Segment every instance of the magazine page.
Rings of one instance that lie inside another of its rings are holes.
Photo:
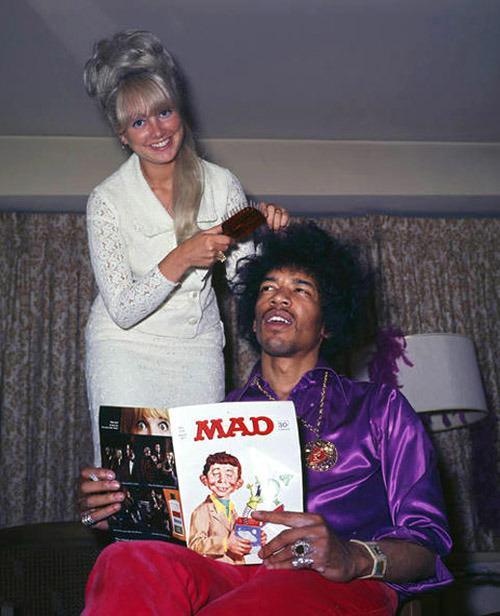
[[[261,562],[257,554],[262,544],[270,540],[284,528],[275,524],[260,525],[250,517],[253,509],[303,511],[302,471],[297,423],[293,402],[261,402],[230,402],[182,407],[170,409],[170,420],[188,547],[207,557],[235,564],[252,564]]]
[[[170,541],[186,546],[186,537],[179,492],[176,466],[171,434],[168,409],[116,407],[101,406],[100,411],[100,428],[102,463],[103,467],[112,469],[121,483],[125,497],[121,511],[109,519],[110,528],[115,540],[151,539]]]

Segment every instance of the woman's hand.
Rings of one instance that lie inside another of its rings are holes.
[[[321,515],[305,513],[254,511],[252,517],[265,523],[272,523],[283,524],[289,527],[261,548],[259,555],[263,560],[263,565],[270,569],[294,569],[293,561],[296,557],[292,550],[295,543],[300,539],[310,546],[310,551],[303,556],[312,560],[309,568],[316,570],[330,580],[337,582],[345,582],[362,575],[365,569],[369,572],[371,567],[370,557],[363,554],[363,549],[358,550],[356,545],[341,539],[334,533]]]
[[[198,233],[181,244],[165,257],[159,265],[160,270],[165,277],[173,282],[178,282],[187,270],[192,267],[201,267],[207,268],[213,265],[218,261],[225,262],[225,253],[229,247],[232,241],[230,237],[222,233],[222,225],[218,225]]]
[[[115,478],[115,473],[109,469],[99,468],[86,468],[81,471],[77,498],[78,510],[81,519],[88,519],[87,525],[102,530],[108,530],[108,525],[107,518],[116,513],[120,510],[124,499],[124,494],[120,489],[120,484]]]
[[[223,234],[222,225],[218,225],[207,230],[202,231],[185,241],[179,248],[182,252],[182,255],[188,264],[188,267],[209,267],[221,259],[221,257],[229,247],[232,241],[230,237]]]
[[[274,204],[267,204],[264,202],[260,202],[259,205],[266,219],[267,224],[270,229],[276,231],[287,226],[290,220],[290,216],[288,212],[285,208],[278,206]]]

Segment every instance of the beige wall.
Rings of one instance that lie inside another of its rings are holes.
[[[469,143],[327,141],[262,140],[208,140],[200,143],[210,159],[230,168],[241,180],[246,191],[254,195],[309,197],[318,198],[319,207],[328,209],[328,198],[361,196],[380,197],[472,197],[487,198],[491,208],[500,214],[500,205],[490,205],[500,201],[500,144]],[[84,196],[124,160],[124,155],[113,138],[51,137],[0,137],[0,202],[12,197],[32,197],[34,201],[42,197]]]

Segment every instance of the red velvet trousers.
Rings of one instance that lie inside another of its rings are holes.
[[[239,566],[215,561],[201,556],[189,549],[166,543],[153,541],[118,542],[106,548],[98,559],[88,581],[84,615],[186,616],[195,614],[199,616],[312,616],[393,616],[397,606],[397,594],[385,584],[374,580],[357,580],[347,583],[332,583],[315,571],[268,570],[260,565]]]

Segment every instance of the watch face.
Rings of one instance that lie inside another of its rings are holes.
[[[384,576],[387,566],[387,558],[385,554],[381,549],[378,543],[373,542],[369,545],[372,547],[374,556],[374,567],[372,575],[375,577],[381,578]]]

